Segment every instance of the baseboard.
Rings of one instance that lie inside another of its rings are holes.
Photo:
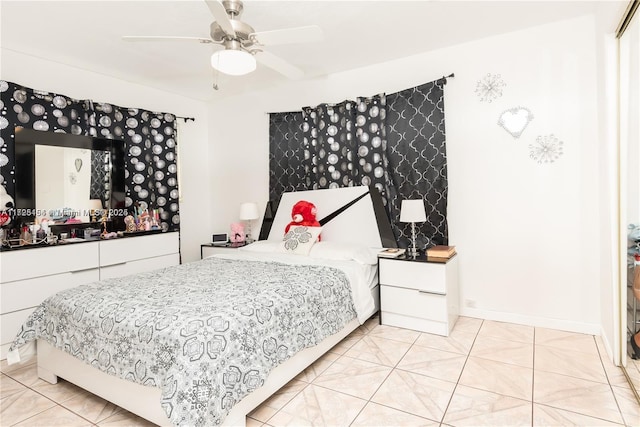
[[[460,307],[460,316],[470,317],[489,320],[519,324],[529,326],[540,327],[565,331],[601,336],[602,327],[600,324],[571,321],[572,320],[545,318],[543,317],[529,316],[512,313],[499,312],[466,307]]]
[[[619,366],[620,366],[620,362],[615,360],[616,356],[614,355],[613,348],[607,338],[605,331],[601,328],[600,337],[601,337],[601,341],[604,347],[605,352],[606,350],[606,355],[601,355],[601,357],[605,357],[606,356],[614,365]]]

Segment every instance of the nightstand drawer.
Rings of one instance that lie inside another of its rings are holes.
[[[382,312],[382,316],[384,320],[383,324],[396,327],[410,329],[431,334],[435,334],[443,336],[449,336],[453,327],[455,320],[449,323],[445,322],[435,321],[428,319],[417,318],[395,313]]]
[[[389,285],[399,287],[415,289],[442,294],[446,293],[446,264],[384,259],[379,259],[379,281],[381,285]]]
[[[381,311],[385,312],[401,314],[407,316],[443,322],[448,321],[448,314],[447,299],[445,295],[433,294],[419,291],[414,289],[410,289],[386,286],[381,286]]]

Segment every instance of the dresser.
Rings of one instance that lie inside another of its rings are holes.
[[[37,305],[49,296],[62,290],[103,279],[148,271],[180,263],[178,231],[110,240],[96,241],[4,251],[0,252],[0,359],[6,358],[7,351],[22,324]]]
[[[380,320],[382,324],[399,327],[446,336],[450,333],[458,317],[459,311],[458,270],[458,256],[456,255],[446,262],[431,262],[424,259],[394,259],[378,258],[380,293]]]

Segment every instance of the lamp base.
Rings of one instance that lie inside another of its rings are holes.
[[[415,259],[419,254],[419,250],[411,247],[409,247],[408,249],[407,247],[407,252],[408,256],[409,256]]]

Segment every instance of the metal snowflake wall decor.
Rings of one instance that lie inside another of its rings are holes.
[[[530,158],[536,161],[540,164],[545,163],[552,163],[563,154],[563,142],[552,134],[544,136],[537,136],[535,143],[529,145],[530,153]]]
[[[481,102],[485,101],[490,103],[496,99],[502,96],[502,90],[506,83],[504,82],[499,74],[488,74],[480,80],[477,83],[475,91],[479,98]]]

